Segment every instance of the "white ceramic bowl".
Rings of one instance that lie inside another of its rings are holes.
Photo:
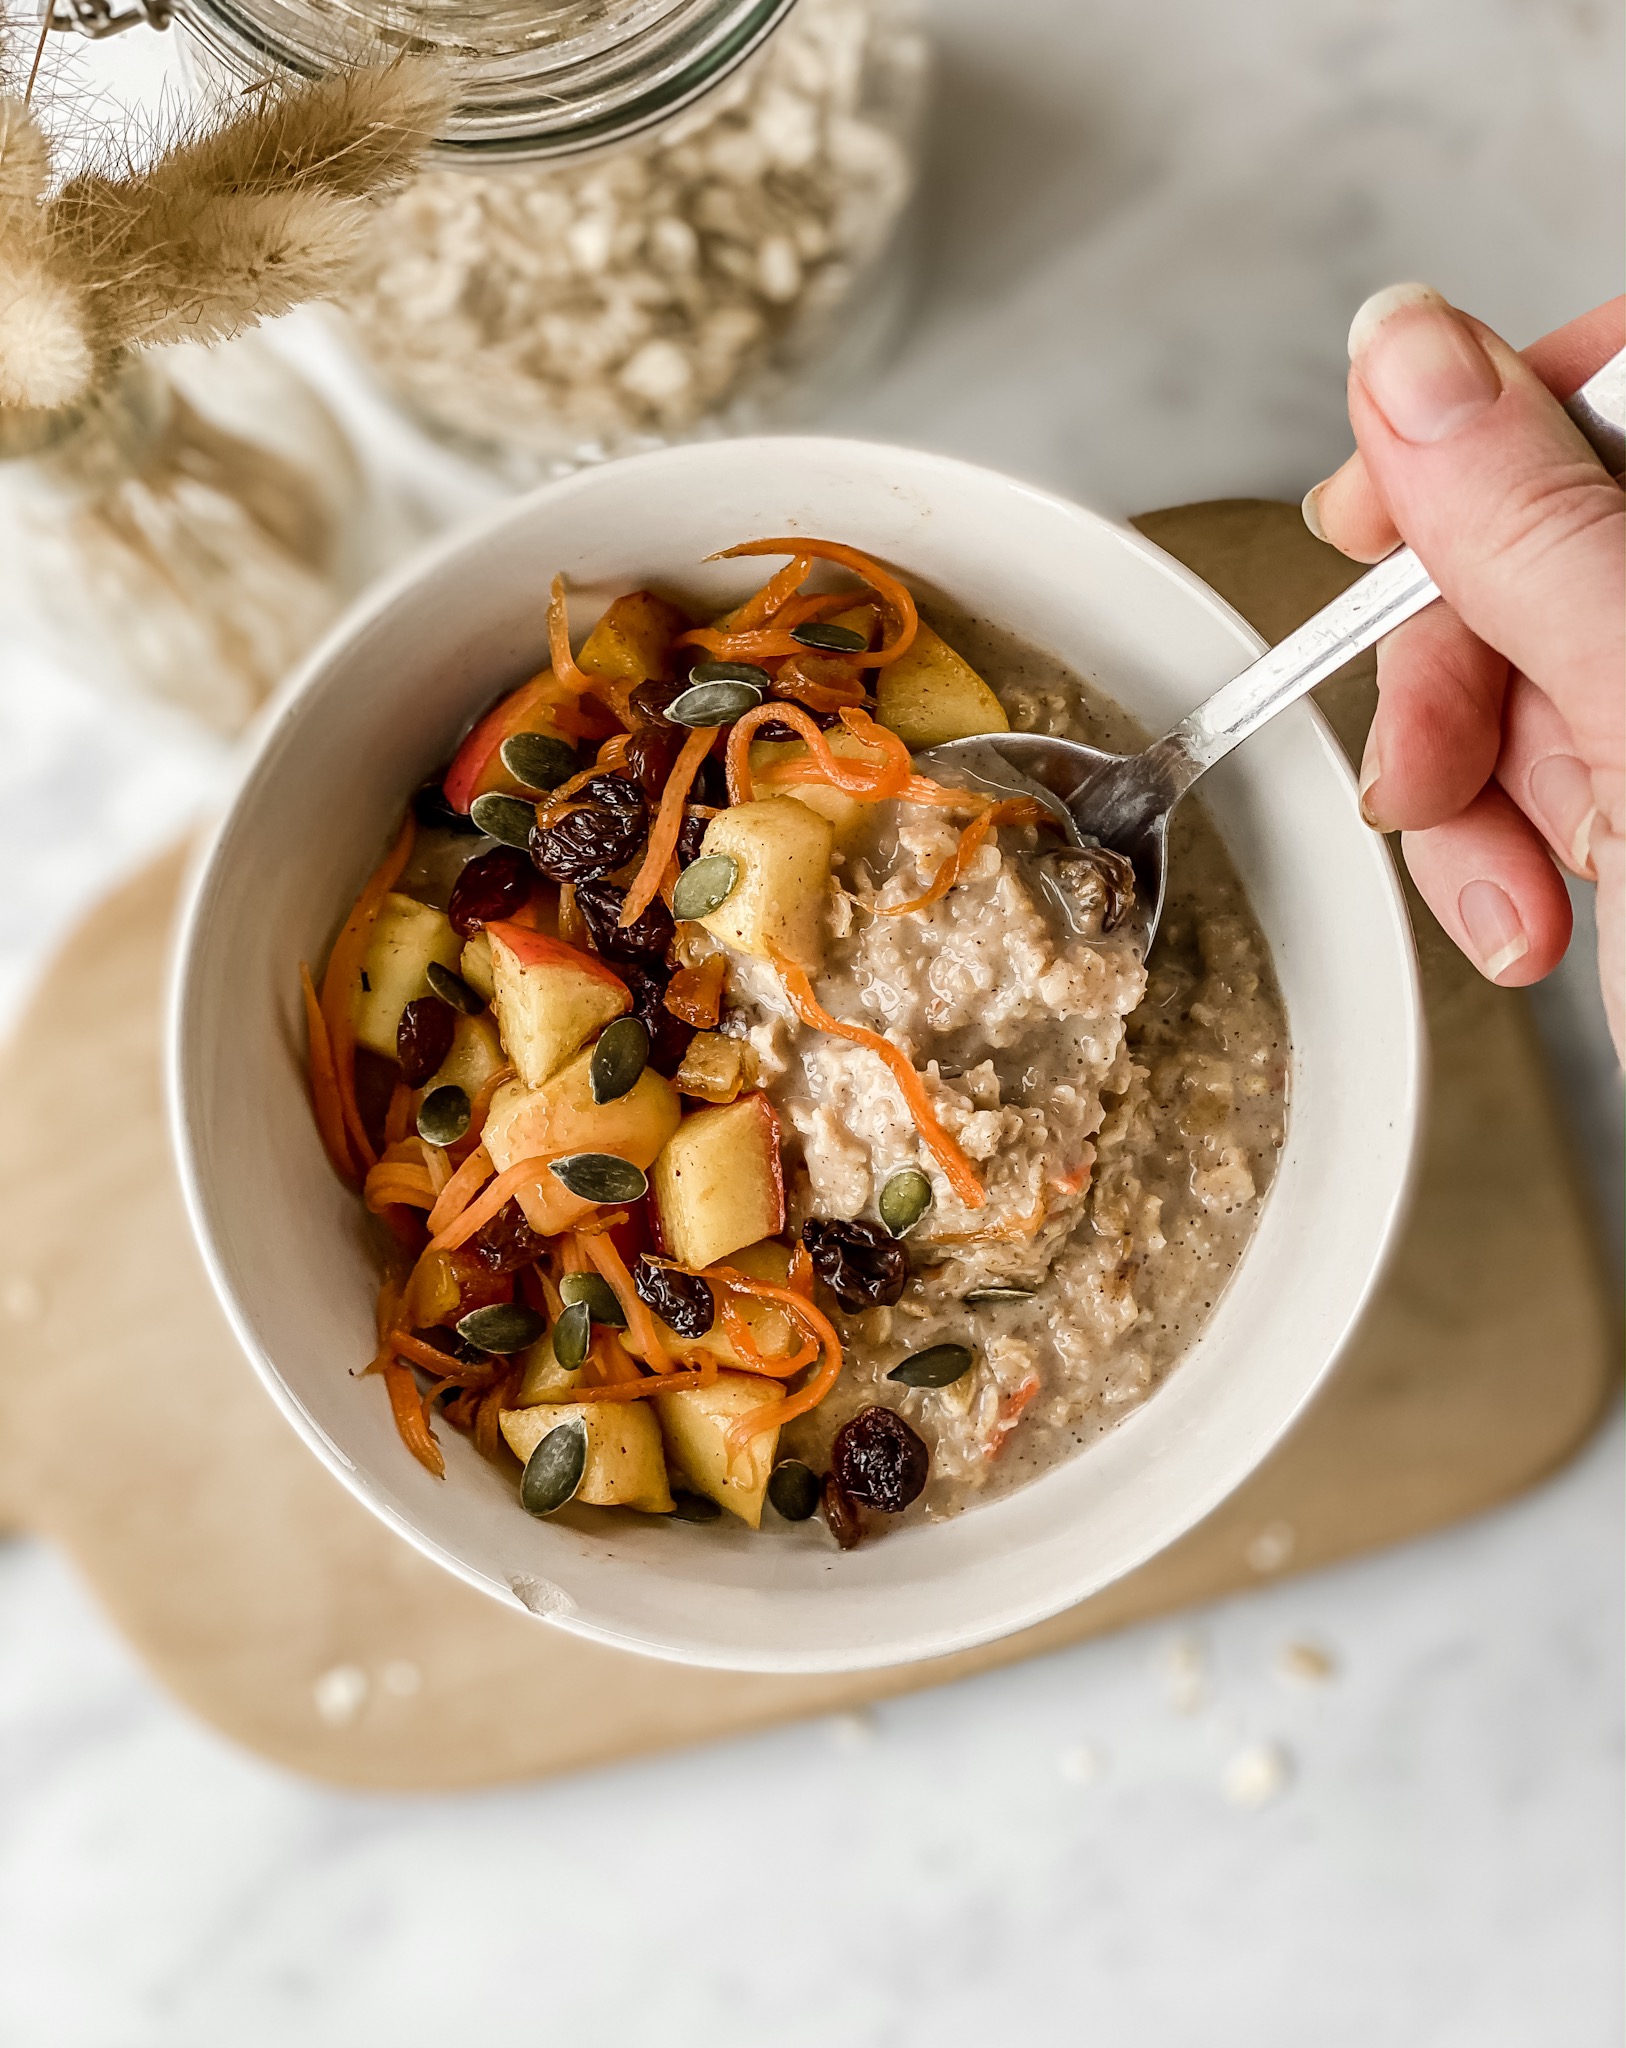
[[[1420,1111],[1420,1015],[1409,926],[1384,845],[1360,823],[1351,774],[1330,733],[1308,706],[1288,712],[1208,778],[1202,791],[1237,861],[1273,953],[1289,1015],[1294,1057],[1287,1143],[1253,1243],[1199,1342],[1147,1404],[1098,1444],[1014,1495],[937,1526],[905,1527],[846,1555],[814,1523],[756,1536],[732,1521],[700,1526],[582,1514],[582,1527],[528,1519],[509,1484],[446,1427],[447,1479],[435,1481],[400,1446],[378,1383],[350,1376],[372,1352],[374,1280],[359,1204],[330,1173],[306,1103],[295,963],[319,961],[412,789],[492,696],[544,664],[547,580],[563,569],[582,624],[616,591],[655,581],[727,603],[761,577],[760,563],[699,565],[711,551],[755,534],[803,532],[850,541],[1065,659],[1156,729],[1171,723],[1260,649],[1256,635],[1203,584],[1133,531],[1006,478],[950,460],[872,444],[789,438],[719,442],[628,459],[543,488],[419,561],[347,616],[282,695],[198,876],[179,957],[171,1057],[174,1127],[189,1209],[216,1289],[249,1357],[291,1422],[356,1497],[423,1551],[498,1598],[603,1642],[686,1662],[778,1672],[863,1668],[949,1653],[1036,1623],[1139,1565],[1216,1507],[1276,1443],[1330,1369],[1372,1286],[1401,1211]]]

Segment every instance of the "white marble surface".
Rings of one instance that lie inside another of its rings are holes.
[[[38,2048],[531,2040],[574,2044],[979,2043],[1056,2037],[1197,2048],[1400,2043],[1405,2048],[1604,2048],[1621,2037],[1621,1444],[1617,1421],[1569,1471],[1505,1512],[1387,1555],[849,1722],[825,1723],[563,1784],[453,1800],[353,1799],[294,1782],[226,1747],[155,1692],[57,1558],[24,1540],[0,1548],[0,2042]],[[1601,0],[1048,0],[938,0],[944,67],[921,314],[892,365],[835,423],[972,455],[1118,510],[1221,494],[1298,494],[1342,455],[1341,340],[1353,305],[1380,282],[1422,275],[1523,340],[1619,286],[1619,20]],[[215,749],[21,660],[0,635],[0,1005],[9,1008],[74,910],[184,818],[220,770]],[[1620,1093],[1579,968],[1541,1003],[1604,1206],[1618,1219]],[[130,37],[99,75],[147,91],[164,53]],[[1331,1658],[1319,1681],[1283,1672],[1292,1644]]]

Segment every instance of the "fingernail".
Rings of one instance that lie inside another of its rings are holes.
[[[1316,540],[1327,544],[1328,537],[1321,523],[1318,507],[1320,497],[1326,486],[1325,480],[1307,492],[1301,502],[1301,512],[1305,525]]]
[[[1577,875],[1591,875],[1591,843],[1597,815],[1591,775],[1579,758],[1555,753],[1534,764],[1529,775],[1530,798],[1553,844],[1561,849]]]
[[[1383,831],[1385,827],[1376,807],[1370,800],[1370,795],[1381,776],[1381,763],[1374,732],[1369,734],[1363,755],[1359,778],[1359,799],[1361,814],[1365,822],[1374,830]]]
[[[1466,884],[1459,896],[1458,909],[1471,948],[1485,977],[1494,982],[1529,951],[1529,944],[1511,899],[1496,883],[1481,879]]]
[[[1361,383],[1396,435],[1408,443],[1427,445],[1447,439],[1496,402],[1501,390],[1498,374],[1471,331],[1433,289],[1416,283],[1391,286],[1369,298],[1356,313],[1349,335],[1350,357]]]

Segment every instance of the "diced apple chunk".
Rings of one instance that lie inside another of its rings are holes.
[[[829,783],[799,783],[777,788],[777,777],[785,768],[808,757],[808,747],[799,739],[792,741],[757,741],[750,747],[749,764],[754,787],[762,797],[781,792],[830,821],[836,842],[841,842],[874,807]],[[875,750],[846,729],[837,727],[824,734],[828,746],[837,759],[850,759],[872,768],[877,758]]]
[[[473,1100],[494,1073],[508,1064],[495,1021],[487,1011],[474,1016],[458,1016],[455,1022],[452,1047],[441,1066],[425,1085],[425,1093],[446,1085],[457,1085]]]
[[[699,1031],[690,1041],[674,1079],[677,1091],[716,1104],[726,1104],[736,1100],[744,1083],[748,1048],[742,1040],[717,1032]]]
[[[540,1089],[528,1089],[520,1082],[506,1083],[494,1093],[482,1139],[498,1173],[527,1158],[560,1156],[582,1150],[616,1154],[647,1171],[679,1126],[682,1106],[671,1084],[652,1068],[646,1068],[632,1088],[607,1104],[594,1103],[590,1083],[591,1051],[584,1051]],[[591,1212],[593,1205],[569,1194],[552,1176],[515,1196],[534,1229],[551,1234],[567,1228]]]
[[[700,921],[724,944],[746,954],[768,959],[776,950],[814,973],[823,957],[834,834],[829,821],[789,796],[771,796],[732,807],[708,822],[702,845],[701,856],[728,855],[738,863],[738,879],[728,898]]]
[[[646,589],[625,594],[612,601],[582,646],[578,664],[589,672],[620,677],[636,684],[666,674],[677,636],[688,629],[690,620],[675,606]]]
[[[754,1409],[780,1399],[783,1391],[776,1382],[745,1374],[721,1373],[711,1386],[685,1389],[653,1398],[670,1463],[700,1492],[719,1503],[755,1529],[759,1527],[767,1481],[774,1465],[778,1428],[763,1429],[737,1456],[730,1453],[729,1430]]]
[[[493,792],[517,793],[524,787],[508,772],[500,756],[504,741],[522,732],[535,732],[572,746],[570,738],[549,715],[567,696],[549,668],[510,694],[481,719],[463,741],[442,783],[447,803],[466,815],[477,796]]]
[[[515,1456],[526,1462],[544,1437],[567,1421],[579,1417],[587,1428],[587,1457],[582,1479],[574,1499],[585,1505],[626,1507],[649,1513],[670,1513],[673,1506],[665,1466],[662,1429],[645,1400],[569,1403],[546,1403],[502,1411],[499,1420],[504,1437]]]
[[[574,1400],[583,1385],[583,1368],[571,1369],[560,1365],[554,1354],[552,1333],[550,1332],[521,1354],[522,1375],[513,1399],[515,1408]]]
[[[768,1359],[782,1359],[800,1348],[802,1332],[785,1310],[768,1300],[745,1296],[734,1297],[734,1306],[745,1325],[758,1352]],[[700,1338],[684,1338],[662,1321],[659,1330],[669,1351],[686,1362],[699,1363],[714,1358],[720,1366],[741,1368],[746,1365],[719,1312],[709,1330]],[[786,1285],[792,1256],[785,1244],[771,1238],[759,1244],[741,1248],[707,1271],[713,1275],[723,1266],[779,1286]]]
[[[458,970],[462,978],[489,1004],[493,999],[495,990],[490,941],[487,930],[483,927],[476,931],[463,947]]]
[[[960,738],[1009,730],[1009,721],[994,692],[975,670],[930,627],[922,621],[912,644],[898,660],[878,672],[876,722],[896,733],[913,752]]]
[[[363,968],[363,986],[354,1012],[357,1043],[392,1059],[396,1056],[399,1019],[407,1003],[427,993],[426,970],[433,961],[455,970],[463,944],[443,913],[406,895],[386,893],[377,912]]]
[[[700,1110],[683,1119],[655,1161],[652,1185],[662,1241],[669,1256],[681,1265],[697,1271],[783,1229],[784,1195],[779,1126],[768,1098],[755,1092],[727,1105]]]
[[[504,1047],[527,1087],[540,1087],[602,1026],[632,1007],[627,985],[595,956],[549,936],[507,921],[488,924],[496,1010]]]

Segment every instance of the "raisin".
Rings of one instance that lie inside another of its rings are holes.
[[[845,1491],[833,1473],[827,1475],[823,1483],[820,1503],[826,1524],[842,1550],[851,1550],[861,1542],[864,1532],[862,1518],[856,1503]]]
[[[680,868],[687,866],[700,857],[703,840],[709,819],[694,812],[686,812],[679,833],[676,849],[676,857]]]
[[[860,1504],[895,1514],[921,1495],[929,1475],[930,1459],[926,1444],[899,1414],[883,1406],[871,1406],[859,1412],[838,1430],[832,1446],[832,1474],[840,1489]]]
[[[629,736],[625,754],[626,768],[638,785],[647,803],[652,807],[657,805],[669,779],[684,741],[683,735],[673,724],[645,724]]]
[[[404,1081],[411,1088],[420,1087],[440,1068],[452,1048],[456,1018],[450,1006],[435,996],[427,995],[408,1002],[402,1010],[397,1029],[397,1057]]]
[[[652,955],[663,959],[674,932],[674,918],[658,894],[631,925],[623,928],[619,922],[627,891],[614,884],[600,881],[578,884],[575,897],[598,953],[611,957]]]
[[[861,1220],[811,1218],[803,1225],[802,1238],[819,1277],[829,1286],[842,1306],[851,1311],[895,1304],[902,1295],[910,1270],[908,1252],[882,1224]]]
[[[708,754],[702,761],[691,788],[692,801],[718,809],[726,807],[730,801],[729,796],[725,762],[715,754]]]
[[[671,725],[665,717],[665,709],[679,695],[686,684],[652,677],[637,685],[631,692],[628,700],[632,709],[640,720],[657,728]]]
[[[701,1338],[713,1327],[716,1311],[715,1297],[709,1283],[698,1275],[660,1263],[641,1253],[633,1265],[634,1286],[641,1300],[680,1336],[689,1339]]]
[[[633,1012],[645,1025],[650,1037],[649,1065],[668,1079],[676,1072],[694,1034],[693,1028],[664,1007],[664,997],[670,978],[669,970],[655,956],[617,957],[614,970],[626,984],[633,998]]]
[[[597,880],[625,865],[637,852],[648,830],[649,808],[637,784],[624,776],[607,774],[592,777],[573,797],[573,807],[551,824],[534,828],[530,842],[531,859],[537,869],[552,880],[576,882]]]
[[[467,938],[487,923],[510,917],[528,902],[534,885],[534,872],[525,854],[514,848],[500,847],[465,864],[451,890],[446,914],[455,931]]]
[[[457,811],[446,798],[440,781],[432,780],[422,785],[413,795],[412,808],[415,819],[422,826],[462,835],[477,835],[481,829],[465,814]]]
[[[532,1229],[517,1200],[512,1199],[475,1234],[471,1247],[482,1262],[496,1274],[511,1273],[535,1262],[546,1248],[546,1240]]]

